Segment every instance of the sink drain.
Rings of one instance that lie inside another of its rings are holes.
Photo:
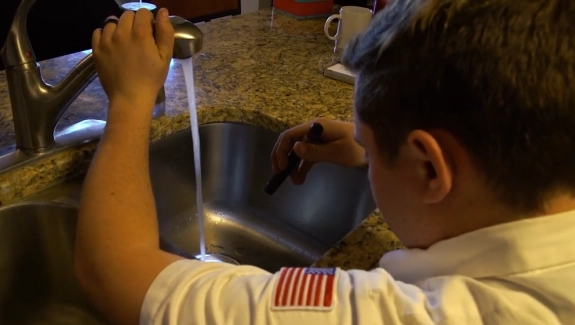
[[[205,262],[212,263],[225,263],[237,265],[241,265],[242,264],[238,261],[228,256],[221,254],[206,254],[205,257]],[[196,255],[195,258],[199,260],[201,260],[201,255]]]

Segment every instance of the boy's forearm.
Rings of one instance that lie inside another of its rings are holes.
[[[133,113],[142,110],[142,104],[125,104],[120,107],[112,105],[105,133],[100,143],[84,183],[78,228],[76,247],[76,268],[79,279],[91,300],[104,314],[122,324],[137,324],[139,309],[149,286],[155,278],[166,266],[180,258],[174,255],[162,252],[159,248],[159,237],[155,205],[149,176],[148,155],[151,112]]]
[[[77,237],[76,258],[77,266],[81,271],[80,276],[91,286],[107,285],[116,280],[109,277],[106,273],[122,267],[128,257],[138,250],[158,248],[159,242],[155,205],[149,177],[148,158],[151,109],[149,103],[117,103],[110,106],[108,123],[84,182]],[[150,110],[149,115],[141,110]]]
[[[82,213],[79,234],[91,250],[97,250],[101,253],[105,250],[121,247],[157,245],[158,240],[156,215],[148,168],[149,128],[151,115],[143,114],[141,105],[135,104],[115,104],[122,107],[116,107],[112,104],[106,129],[84,183],[84,189],[82,203]]]

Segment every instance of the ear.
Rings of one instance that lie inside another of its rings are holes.
[[[416,160],[417,173],[423,183],[426,184],[426,191],[424,197],[424,201],[429,204],[433,204],[438,203],[446,197],[451,190],[453,183],[453,171],[448,164],[447,159],[443,151],[436,138],[431,134],[425,131],[419,130],[415,130],[410,133],[407,140],[407,144],[409,151]]]

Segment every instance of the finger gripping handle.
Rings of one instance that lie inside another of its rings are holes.
[[[295,153],[292,149],[288,155],[288,166],[283,170],[272,176],[272,177],[263,190],[269,195],[274,194],[284,181],[299,164],[301,160]],[[307,142],[320,142],[323,131],[323,126],[319,123],[313,123],[302,141]]]

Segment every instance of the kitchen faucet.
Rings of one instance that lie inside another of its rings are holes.
[[[16,148],[22,152],[33,154],[44,153],[52,149],[56,143],[54,132],[57,124],[64,112],[82,91],[95,79],[96,71],[93,57],[91,53],[86,56],[56,85],[51,85],[44,82],[41,72],[27,34],[26,21],[29,12],[36,0],[22,0],[17,10],[4,45],[0,53],[6,69],[6,73],[13,114]],[[190,57],[201,50],[203,43],[203,34],[196,25],[180,17],[170,16],[175,31],[174,58],[179,59],[185,59]]]

